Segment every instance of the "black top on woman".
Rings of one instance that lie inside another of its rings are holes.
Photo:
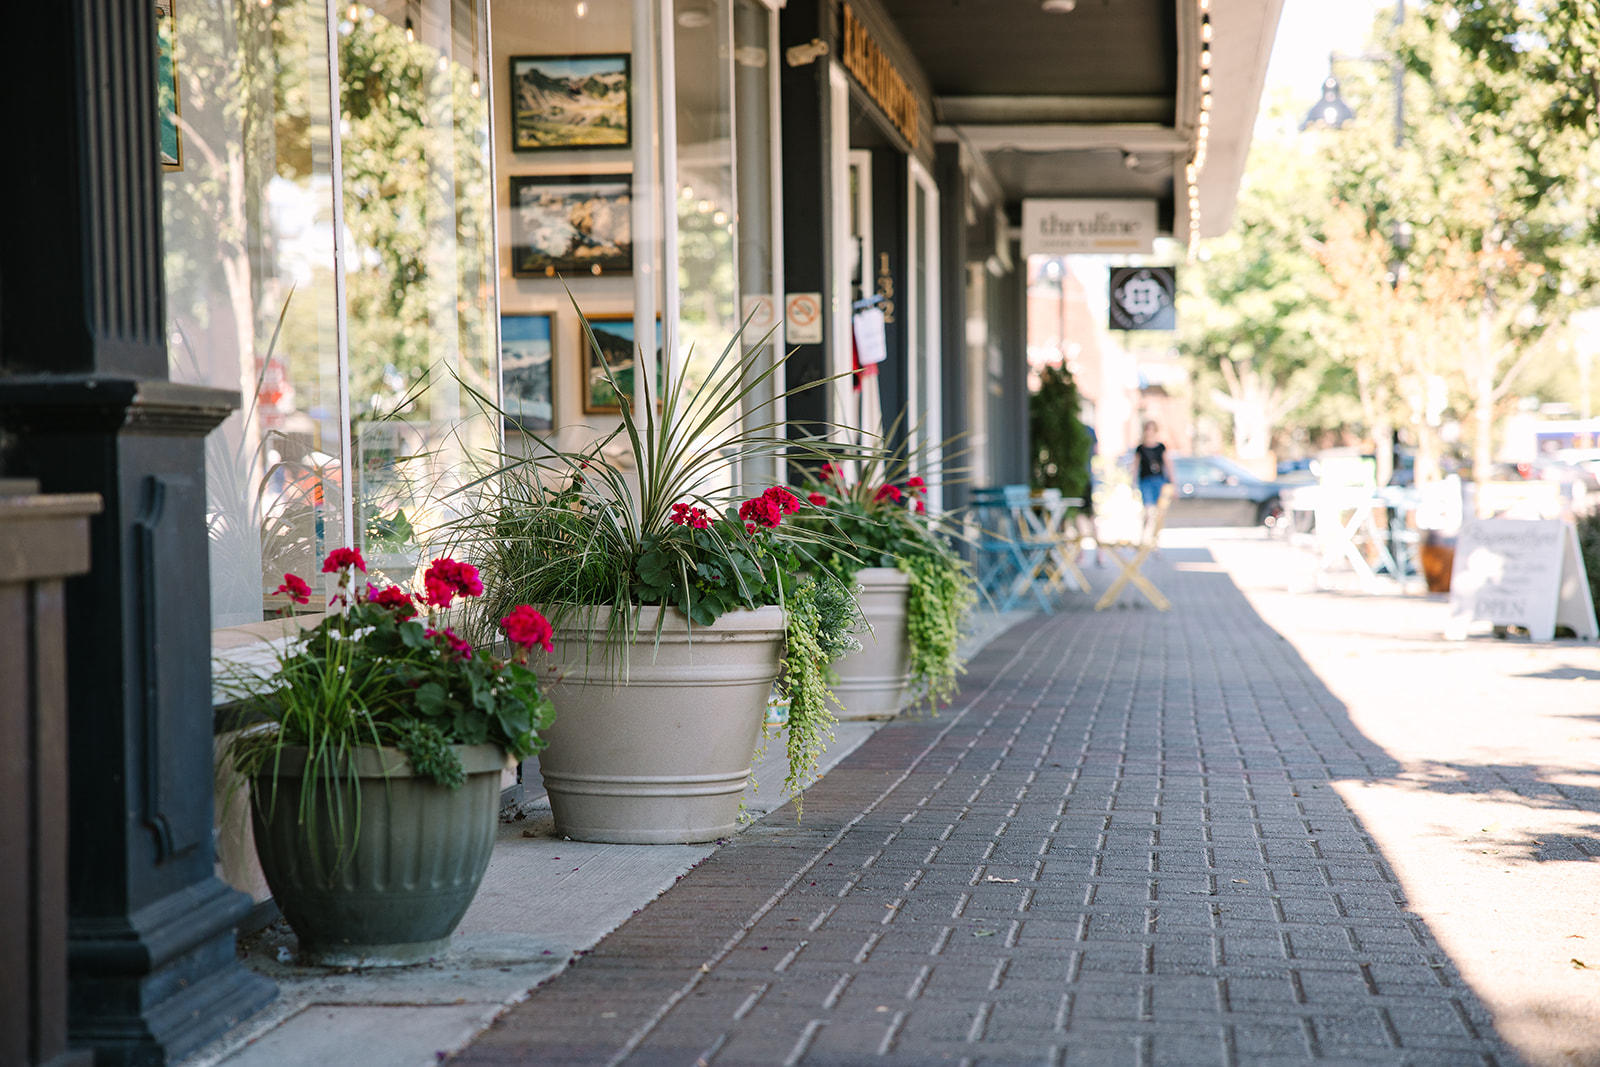
[[[1165,445],[1158,443],[1153,445],[1141,444],[1136,448],[1138,463],[1138,476],[1141,480],[1147,478],[1165,478],[1164,461]]]

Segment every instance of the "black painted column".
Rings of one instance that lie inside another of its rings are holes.
[[[784,280],[786,292],[822,292],[824,338],[831,336],[829,297],[828,185],[830,181],[824,118],[829,101],[828,60],[824,56],[796,67],[785,64],[780,74],[782,157]],[[790,48],[832,38],[827,23],[828,7],[817,0],[791,0],[779,13],[780,55]],[[792,351],[785,366],[785,389],[803,389],[827,376],[826,343],[796,345],[791,339],[785,346]],[[818,433],[829,412],[827,392],[814,387],[785,401],[790,439]]]
[[[961,164],[961,145],[954,143],[941,143],[936,146],[934,176],[939,192],[940,305],[942,379],[941,384],[942,432],[946,440],[954,440],[958,452],[968,447],[962,438],[969,430],[967,413],[968,397],[966,318],[967,284],[966,276],[968,187],[966,173]],[[943,505],[951,511],[965,506],[969,498],[970,481],[975,478],[982,483],[983,472],[965,471],[965,477],[945,483]]]
[[[213,876],[209,583],[203,438],[238,402],[237,394],[167,382],[162,273],[160,175],[157,161],[153,5],[122,0],[54,0],[9,11],[9,29],[29,46],[14,51],[11,78],[28,88],[26,106],[12,109],[12,135],[29,146],[27,164],[0,169],[6,211],[0,214],[0,475],[37,478],[44,493],[98,492],[106,508],[90,525],[92,572],[66,583],[69,779],[69,1037],[74,1045],[94,1047],[99,1064],[157,1065],[189,1052],[272,999],[272,985],[237,965],[233,931],[250,900]]]

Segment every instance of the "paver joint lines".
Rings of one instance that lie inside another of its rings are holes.
[[[1270,1064],[1322,1059],[1344,1063],[1515,1063],[1423,924],[1405,910],[1389,866],[1328,783],[1390,772],[1386,757],[1354,729],[1333,697],[1219,573],[1170,574],[1176,608],[1169,616],[1131,610],[1096,616],[1070,611],[1014,628],[976,659],[955,709],[889,724],[808,793],[803,825],[782,808],[719,852],[571,969],[511,1011],[459,1058],[466,1064],[809,1064],[854,1063]]]

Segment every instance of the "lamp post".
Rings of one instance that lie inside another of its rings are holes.
[[[1045,274],[1055,283],[1058,318],[1057,348],[1059,361],[1064,370],[1067,366],[1066,313],[1066,291],[1067,271],[1065,258],[1053,258],[1045,265]]]
[[[1390,65],[1393,85],[1393,168],[1398,169],[1400,151],[1405,144],[1404,65],[1398,52],[1345,55],[1330,51],[1328,77],[1323,84],[1322,96],[1310,109],[1300,127],[1302,131],[1314,126],[1338,129],[1355,117],[1354,112],[1342,98],[1334,71],[1334,63],[1344,61],[1378,62]],[[1392,257],[1389,264],[1388,282],[1397,290],[1401,283],[1405,257],[1411,245],[1412,227],[1397,217],[1391,222],[1390,239]],[[1380,420],[1380,425],[1373,427],[1381,483],[1386,481],[1393,468],[1394,437],[1385,420]],[[1397,37],[1405,22],[1405,0],[1395,0],[1394,25]]]

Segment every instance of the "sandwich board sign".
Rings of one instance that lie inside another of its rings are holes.
[[[1557,625],[1567,625],[1578,638],[1593,639],[1600,636],[1588,580],[1572,523],[1559,520],[1484,519],[1465,523],[1458,535],[1451,581],[1450,616],[1445,635],[1452,640],[1464,640],[1470,627],[1477,622],[1525,627],[1534,640],[1551,641]]]

